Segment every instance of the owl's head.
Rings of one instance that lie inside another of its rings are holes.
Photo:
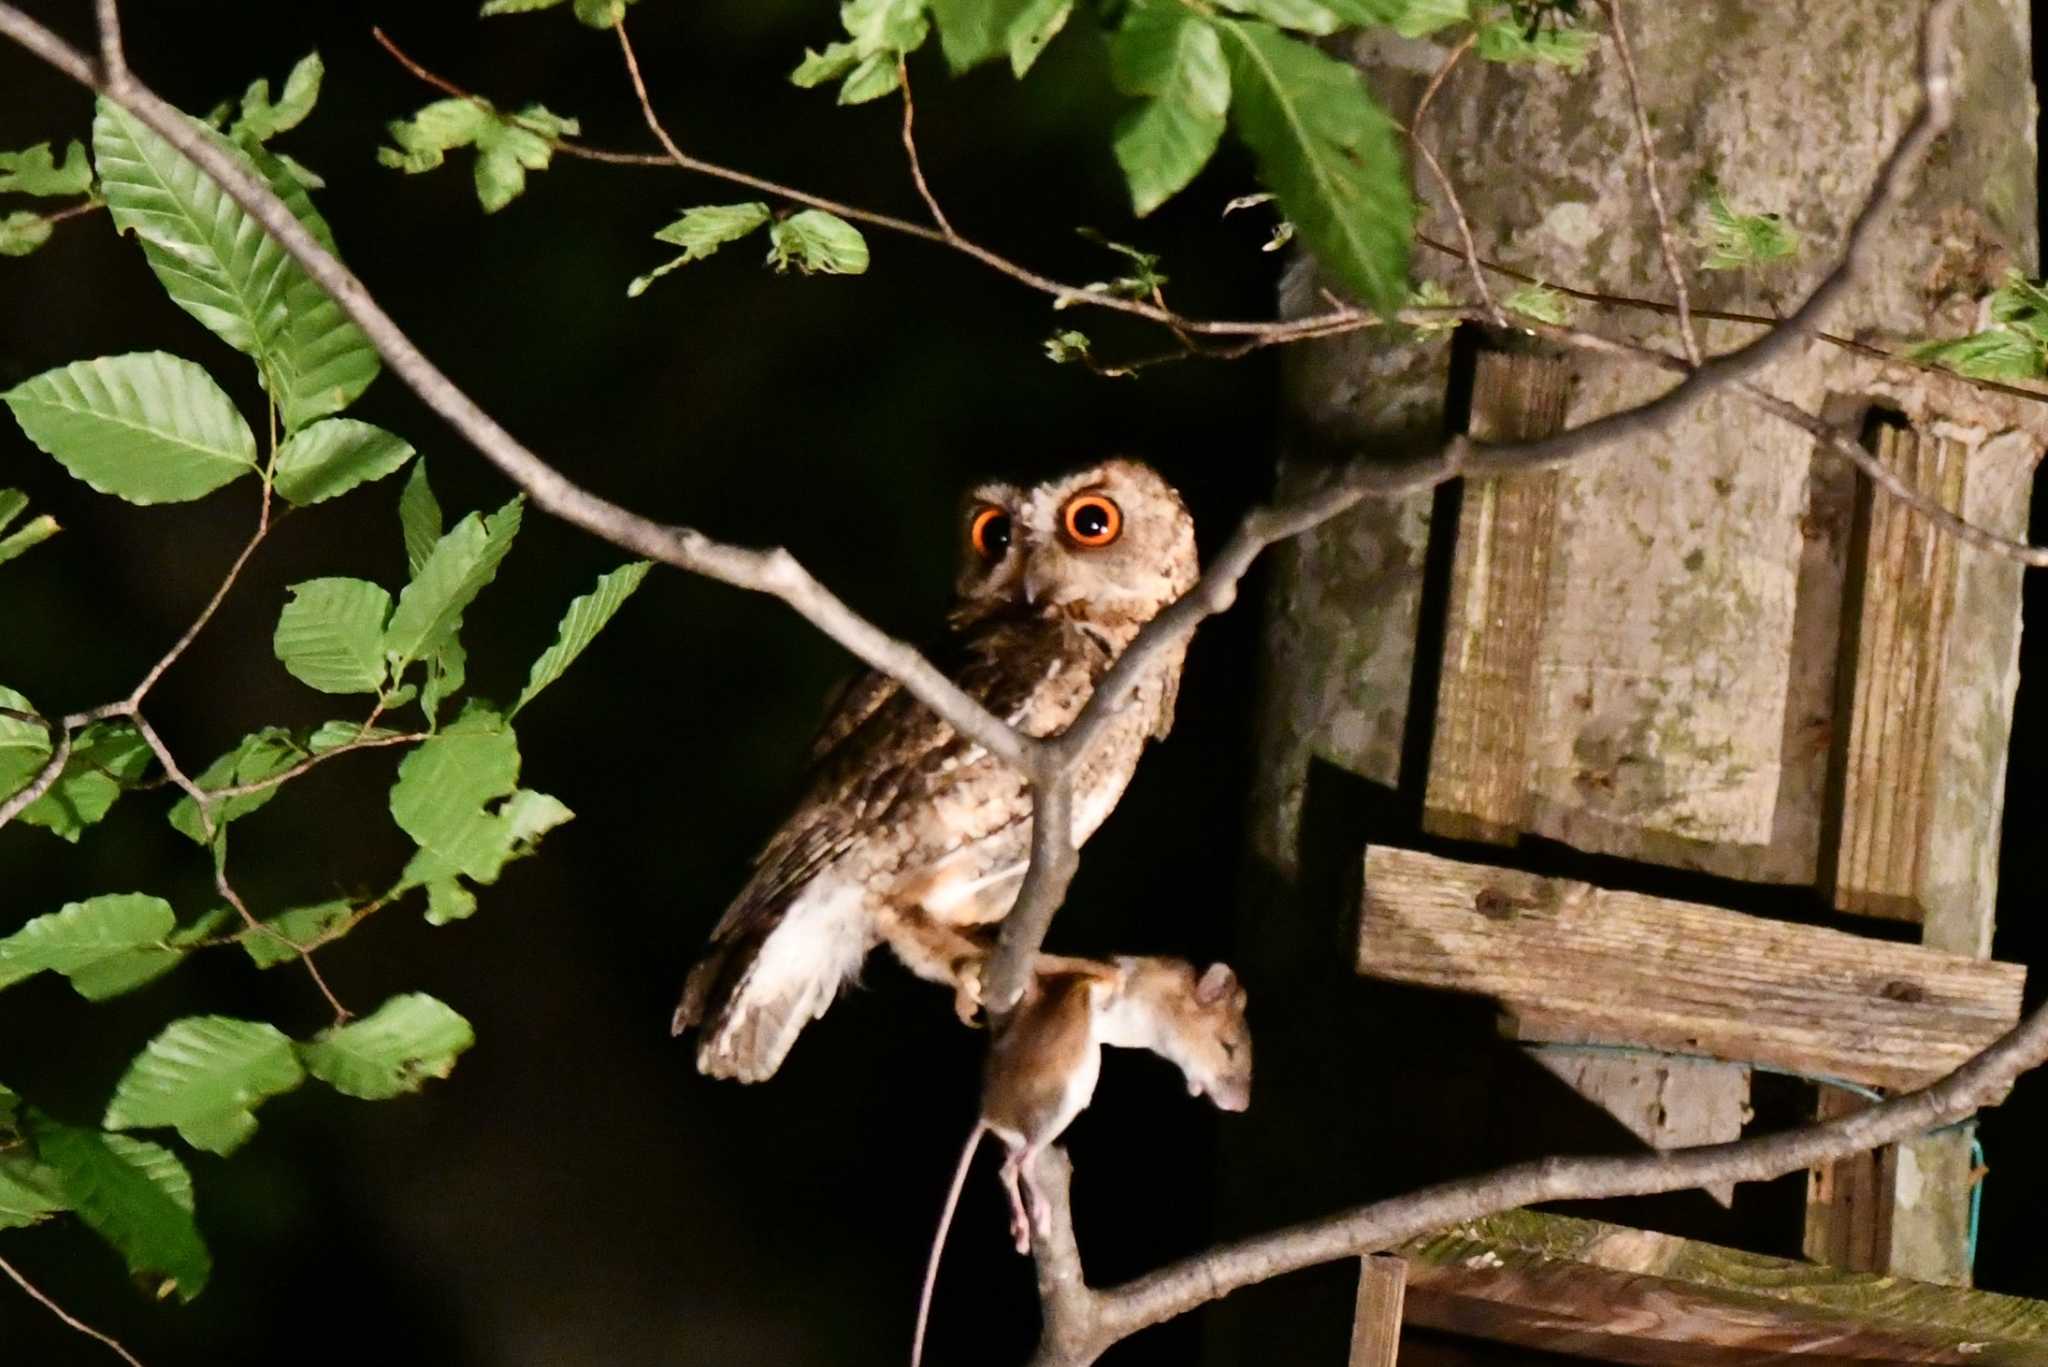
[[[1146,464],[1118,457],[1024,489],[1001,483],[982,484],[971,492],[962,510],[963,560],[957,584],[962,612],[1014,605],[1144,621],[1193,586],[1199,571],[1192,519],[1176,491]]]

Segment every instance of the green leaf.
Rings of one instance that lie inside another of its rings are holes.
[[[1044,342],[1044,350],[1047,358],[1056,364],[1088,361],[1091,343],[1086,334],[1072,330],[1056,332]]]
[[[103,190],[116,227],[139,238],[148,262],[173,301],[234,348],[251,356],[289,431],[344,408],[363,392],[381,368],[377,353],[326,292],[272,238],[192,162],[126,112],[102,98],[94,124],[94,148]],[[254,146],[239,146],[195,121],[193,126],[227,152],[248,161],[315,240],[333,253],[333,236],[297,178],[275,157]]]
[[[899,61],[924,43],[929,31],[924,0],[849,0],[840,7],[841,21],[850,38],[830,44],[822,51],[806,50],[805,60],[791,73],[790,82],[807,89],[834,80],[842,80],[838,101],[842,104],[862,103],[893,92],[900,84]]]
[[[1411,290],[1405,307],[1420,309],[1449,309],[1456,303],[1443,285],[1435,280],[1425,280]],[[1429,320],[1408,325],[1414,334],[1421,336],[1451,332],[1460,321],[1454,316],[1445,314]]]
[[[1531,33],[1521,21],[1502,19],[1479,25],[1475,50],[1481,58],[1502,63],[1536,63],[1556,66],[1574,74],[1582,70],[1589,55],[1599,42],[1598,34],[1583,29],[1543,26]]]
[[[551,797],[516,789],[520,760],[515,735],[503,718],[473,703],[462,716],[405,756],[390,796],[390,808],[397,823],[421,848],[402,875],[405,887],[428,884],[460,874],[485,885],[496,881],[505,863],[526,853],[544,832],[570,818],[569,810]],[[496,811],[486,809],[500,798],[507,799]]]
[[[498,15],[535,12],[560,6],[565,0],[486,0],[480,11],[480,17],[489,17]]]
[[[40,1159],[56,1176],[65,1201],[88,1227],[121,1253],[132,1275],[168,1281],[186,1302],[201,1293],[211,1272],[211,1260],[191,1216],[191,1180],[177,1159],[161,1146],[62,1124],[31,1110],[28,1114],[29,1131]]]
[[[283,728],[268,727],[245,737],[236,747],[217,759],[193,779],[201,790],[224,788],[266,780],[307,758],[309,753]],[[223,835],[228,824],[259,809],[274,798],[282,785],[273,786],[215,801],[212,810],[216,838]],[[207,843],[196,802],[186,795],[173,806],[168,818],[173,828],[198,843]]]
[[[553,155],[550,140],[580,132],[580,124],[533,103],[508,116],[482,100],[452,97],[421,108],[411,120],[392,122],[387,128],[397,148],[378,148],[379,163],[413,174],[441,166],[448,151],[471,146],[477,152],[474,175],[479,201],[486,212],[496,212],[524,191],[526,171],[546,169]]]
[[[1729,207],[1717,182],[1708,177],[1701,186],[1705,202],[1705,223],[1700,232],[1700,240],[1707,253],[1701,265],[1706,270],[1744,269],[1792,256],[1799,246],[1799,235],[1776,214],[1738,214]]]
[[[488,518],[473,512],[440,538],[398,600],[385,634],[384,649],[392,664],[391,678],[398,679],[411,664],[435,654],[458,630],[464,610],[493,578],[519,529],[523,499],[515,498]]]
[[[1548,285],[1539,283],[1520,286],[1500,301],[1507,312],[1518,313],[1557,326],[1564,326],[1570,321],[1572,301]]]
[[[290,909],[261,923],[268,929],[246,928],[236,938],[257,968],[262,969],[297,960],[299,956],[298,946],[311,947],[336,935],[347,925],[354,913],[353,905],[345,898],[308,906]]]
[[[624,17],[626,9],[635,0],[574,0],[573,8],[578,19],[587,26],[600,29],[608,29],[617,25]]]
[[[429,484],[424,459],[416,464],[401,494],[399,508],[402,535],[407,556],[409,576],[417,577],[443,534],[443,514]]]
[[[2029,281],[2019,270],[2010,270],[1999,288],[1993,293],[1988,302],[1989,313],[1995,322],[2026,337],[2038,345],[2048,346],[2048,290],[2041,282]]]
[[[350,721],[330,721],[322,724],[310,734],[306,746],[310,753],[317,755],[363,740],[370,741],[395,737],[401,733],[389,728],[373,726],[366,729],[359,723]]]
[[[2015,332],[2001,328],[1981,332],[1957,339],[1932,341],[1913,346],[1907,353],[1909,359],[1942,366],[1968,377],[1994,379],[2036,379],[2048,377],[2042,346]]]
[[[1005,39],[1014,77],[1021,79],[1035,63],[1039,56],[1064,27],[1072,11],[1072,0],[1032,0],[1011,24]]]
[[[951,70],[956,74],[1008,52],[1008,32],[1018,18],[1031,6],[1032,0],[929,0],[928,7],[938,26],[942,52]]]
[[[15,211],[0,218],[0,256],[27,256],[49,241],[53,230],[50,221],[42,215],[29,211]]]
[[[0,537],[0,564],[4,564],[53,536],[60,529],[53,516],[40,515],[9,534]],[[5,533],[8,527],[28,506],[28,495],[17,489],[0,489],[0,533]],[[4,778],[0,778],[0,792],[4,792]]]
[[[346,493],[359,485],[392,474],[416,453],[410,443],[374,425],[347,418],[333,418],[313,423],[290,436],[279,451],[274,474],[276,492],[296,505],[313,504]]]
[[[823,210],[803,210],[771,226],[769,263],[782,272],[793,266],[804,273],[857,274],[865,272],[870,261],[866,240],[851,224]]]
[[[683,216],[654,233],[657,240],[684,247],[683,253],[649,273],[636,278],[628,285],[627,297],[638,297],[653,281],[685,264],[708,257],[724,244],[745,237],[770,219],[768,205],[757,202],[701,206],[686,210]]]
[[[526,686],[507,715],[514,716],[546,687],[556,681],[586,648],[643,581],[652,564],[636,560],[600,577],[592,593],[573,599],[560,624],[556,642],[533,663]]]
[[[124,721],[92,723],[76,736],[64,769],[48,791],[19,814],[19,820],[44,828],[75,844],[85,828],[102,820],[125,788],[139,781],[154,757],[134,725]],[[0,788],[22,786],[0,780]]]
[[[354,578],[322,578],[290,586],[291,597],[282,609],[273,638],[273,651],[289,673],[312,688],[329,693],[377,693],[384,687],[386,664],[383,649],[384,628],[393,608],[390,596],[380,585]]]
[[[425,918],[430,925],[439,926],[466,919],[475,913],[477,905],[474,893],[462,884],[458,878],[452,876],[433,880],[427,884],[429,903]]]
[[[466,1019],[430,995],[416,993],[391,998],[367,1018],[322,1032],[314,1041],[297,1046],[306,1070],[345,1095],[368,1100],[383,1100],[418,1090],[429,1078],[447,1078],[458,1056],[474,1043],[474,1034]]]
[[[1262,177],[1319,261],[1345,286],[1378,310],[1395,308],[1404,295],[1414,212],[1395,125],[1371,98],[1354,68],[1261,22],[1217,20],[1229,61],[1235,97],[1231,112],[1239,134],[1256,155]]]
[[[140,504],[191,501],[256,468],[257,446],[252,433],[222,389],[196,364],[159,351],[83,360],[32,378],[1,394],[30,440],[94,489]]]
[[[438,724],[438,714],[441,704],[455,695],[465,685],[467,655],[458,638],[451,636],[428,661],[427,677],[419,695],[421,709],[431,727]]]
[[[1216,29],[1173,0],[1134,0],[1110,48],[1113,80],[1123,93],[1152,98],[1120,121],[1113,149],[1130,188],[1135,213],[1144,217],[1185,187],[1212,157],[1222,134],[1231,93],[1228,67]]]
[[[300,60],[288,74],[280,98],[273,104],[267,78],[260,78],[251,83],[241,100],[241,116],[227,132],[237,142],[261,144],[301,123],[309,114],[317,101],[325,67],[318,53],[314,51]]]
[[[228,907],[217,906],[199,916],[190,925],[178,928],[162,943],[118,953],[95,961],[70,975],[73,988],[89,1001],[106,1000],[146,985],[174,969],[192,948],[215,935],[234,914]]]
[[[1323,0],[1346,23],[1364,26],[1388,26],[1405,37],[1420,38],[1452,24],[1470,20],[1471,13],[1469,0]]]
[[[15,933],[0,940],[0,989],[46,969],[69,977],[105,958],[165,941],[175,929],[175,915],[167,901],[143,894],[108,894],[68,904],[57,911],[33,919]]]
[[[21,151],[0,151],[0,193],[16,193],[44,197],[87,194],[92,185],[92,172],[83,147],[77,140],[68,142],[63,164],[55,164],[50,143],[40,143]]]
[[[795,86],[808,89],[843,77],[861,59],[854,45],[849,42],[833,42],[822,50],[806,49],[804,58],[791,73],[789,79]]]
[[[295,1089],[305,1077],[289,1039],[269,1024],[218,1015],[186,1017],[167,1026],[132,1062],[117,1086],[102,1123],[109,1130],[169,1126],[192,1146],[223,1155],[242,1145],[257,1129],[253,1111],[265,1098]]]
[[[68,1209],[58,1174],[18,1146],[0,1146],[0,1230],[27,1227]]]
[[[1325,36],[1336,31],[1342,22],[1336,12],[1314,0],[1216,0],[1220,7],[1263,19],[1282,28],[1304,32],[1316,36]]]

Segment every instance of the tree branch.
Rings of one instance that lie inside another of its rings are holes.
[[[289,253],[359,327],[398,377],[544,510],[639,555],[782,600],[870,666],[887,673],[959,731],[1028,773],[1032,743],[988,712],[908,645],[891,637],[848,608],[783,549],[753,550],[719,542],[691,528],[660,524],[580,488],[518,441],[423,354],[348,269],[314,240],[282,201],[234,155],[205,138],[198,125],[133,78],[103,80],[82,55],[12,4],[0,3],[0,31],[89,87],[102,92],[192,161]]]
[[[131,1367],[143,1367],[142,1363],[118,1341],[109,1335],[83,1322],[65,1310],[53,1299],[34,1285],[5,1258],[0,1258],[0,1269],[28,1295],[51,1312],[70,1328],[103,1344]]]

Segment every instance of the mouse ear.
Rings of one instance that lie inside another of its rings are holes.
[[[1194,997],[1199,1005],[1210,1006],[1224,1000],[1235,987],[1237,981],[1234,972],[1226,963],[1219,962],[1210,966],[1197,983]]]

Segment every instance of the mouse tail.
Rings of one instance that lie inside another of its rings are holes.
[[[970,1132],[959,1159],[935,1235],[921,1292],[915,1327],[910,1367],[921,1367],[923,1346],[937,1273],[950,1226],[979,1142],[987,1129],[986,1123],[978,1121]]]

